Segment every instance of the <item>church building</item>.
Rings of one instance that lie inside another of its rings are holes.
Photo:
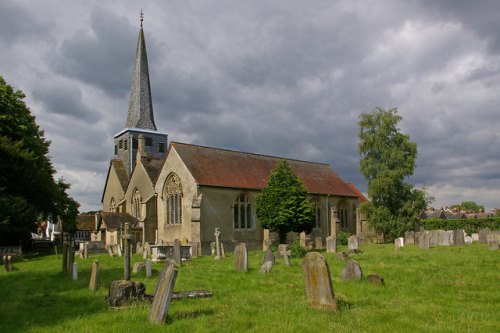
[[[172,243],[176,239],[194,245],[199,254],[210,254],[210,243],[214,241],[214,229],[219,228],[225,248],[231,251],[238,242],[245,242],[250,250],[261,250],[265,242],[277,236],[260,227],[256,215],[256,198],[265,186],[274,167],[282,160],[287,160],[295,174],[303,181],[314,207],[316,225],[310,235],[289,233],[289,240],[298,239],[305,242],[321,238],[323,242],[331,235],[332,221],[332,212],[336,212],[337,230],[354,234],[359,233],[363,226],[357,213],[357,206],[366,199],[353,184],[346,183],[327,164],[304,161],[177,142],[167,142],[168,135],[157,131],[154,117],[145,40],[141,19],[141,25],[137,45],[135,63],[132,79],[128,112],[125,128],[114,136],[114,157],[110,162],[102,199],[102,210],[109,216],[114,213],[126,214],[138,220],[133,229],[138,231],[135,241]]]

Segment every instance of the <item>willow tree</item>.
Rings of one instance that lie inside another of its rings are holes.
[[[256,214],[260,224],[264,228],[279,234],[279,240],[281,244],[286,243],[286,236],[289,231],[310,233],[313,227],[314,219],[312,206],[310,202],[307,198],[307,191],[301,179],[295,175],[287,162],[283,161],[278,164],[269,177],[268,183],[256,200]]]
[[[404,181],[413,174],[417,155],[417,144],[411,141],[408,135],[402,133],[398,125],[402,119],[396,108],[386,110],[377,106],[371,113],[361,114],[359,122],[359,137],[360,169],[368,184],[368,195],[371,201],[364,203],[361,207],[361,211],[366,214],[368,221],[375,229],[379,233],[383,234],[384,240],[388,241],[400,236],[405,231],[413,229],[420,213],[425,208],[427,203],[430,199],[423,190],[415,189],[413,185]]]

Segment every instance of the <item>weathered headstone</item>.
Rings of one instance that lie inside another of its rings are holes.
[[[164,323],[166,318],[171,301],[174,287],[177,275],[177,268],[172,264],[167,264],[161,273],[160,277],[157,284],[154,297],[149,316],[149,320],[150,322],[159,324]]]
[[[151,257],[151,247],[149,243],[150,242],[144,242],[143,247],[143,259],[146,260],[146,259]]]
[[[345,252],[341,252],[336,255],[337,259],[344,260],[348,259],[349,257],[347,253]]]
[[[315,248],[318,249],[323,249],[323,246],[322,237],[319,236],[315,238]]]
[[[145,270],[146,268],[146,277],[150,278],[152,275],[152,263],[151,259],[147,258],[149,259],[146,259]]]
[[[471,236],[473,241],[477,242],[478,240],[479,242],[479,234],[477,233],[472,233]]]
[[[274,265],[273,261],[267,261],[262,264],[262,265],[259,272],[262,273],[267,273],[271,272],[274,266]]]
[[[7,272],[11,272],[12,270],[12,265],[11,260],[12,262],[12,257],[9,255],[4,255],[3,258],[5,271]]]
[[[384,280],[381,276],[373,274],[374,275],[369,275],[367,276],[367,280],[369,283],[376,284],[384,284]]]
[[[429,242],[430,247],[433,247],[438,246],[438,241],[439,235],[442,230],[432,230],[430,231],[429,232]]]
[[[273,252],[269,248],[264,254],[263,256],[262,263],[263,264],[268,261],[272,261],[274,264],[275,258]]]
[[[110,257],[113,257],[114,255],[114,254],[113,250],[112,245],[108,245],[110,246],[107,246],[107,250]]]
[[[77,280],[78,278],[78,264],[75,262],[74,261],[72,268],[72,276],[73,280]]]
[[[359,264],[355,261],[351,260],[352,261],[348,261],[342,270],[340,276],[341,274],[341,279],[345,281],[348,280],[361,280],[362,276],[362,270]]]
[[[193,243],[195,242],[191,243],[191,245],[190,254],[191,258],[197,258],[198,256],[198,243]]]
[[[290,262],[289,258],[291,255],[291,250],[286,250],[286,246],[283,251],[282,249],[279,253],[280,255],[284,260],[284,262],[287,267],[290,267]]]
[[[221,256],[222,259],[226,258],[225,254],[224,243],[220,242],[220,246]]]
[[[478,241],[481,243],[487,243],[487,235],[491,230],[488,228],[482,228],[484,229],[480,229],[478,233]]]
[[[450,240],[449,233],[448,231],[440,230],[439,229],[438,238],[438,245],[441,246],[450,246]]]
[[[281,258],[282,254],[282,252],[286,251],[287,249],[287,244],[280,244],[278,245],[277,254],[278,258]]]
[[[219,228],[215,228],[214,237],[215,235],[216,241],[216,255],[215,260],[219,260],[221,259],[220,246],[220,238],[219,240],[220,234],[220,230]]]
[[[89,245],[87,241],[85,243],[84,241],[83,255],[83,259],[88,259],[88,245]]]
[[[329,268],[327,260],[318,252],[310,252],[304,257],[302,265],[304,285],[308,303],[312,308],[325,309],[331,311],[337,311],[338,309],[334,295],[334,291]]]
[[[245,243],[240,243],[236,245],[234,253],[235,259],[235,270],[238,272],[247,272],[248,268],[248,253],[247,248]]]
[[[326,238],[326,249],[327,253],[335,253],[336,251],[336,238],[330,236]]]
[[[419,245],[420,243],[420,238],[422,233],[419,231],[417,232],[415,232],[415,245]]]
[[[404,238],[400,237],[394,240],[395,244],[395,247],[398,248],[404,247]]]
[[[211,242],[210,245],[211,251],[211,255],[214,256],[216,255],[216,244],[215,242]]]
[[[463,246],[465,245],[464,234],[464,230],[462,229],[456,229],[458,230],[453,230],[453,244],[456,246]]]
[[[406,231],[405,233],[404,242],[408,245],[414,245],[415,243],[415,232],[413,231]]]
[[[491,232],[487,233],[486,238],[488,243],[492,241],[500,241],[500,231],[489,231]]]
[[[115,244],[115,247],[118,257],[122,257],[122,249],[120,245],[121,244]]]
[[[419,247],[422,249],[428,249],[430,248],[430,244],[429,233],[426,231],[422,232],[421,232],[419,240]]]
[[[139,241],[137,242],[136,243],[136,254],[141,254],[142,252],[142,245],[140,241]]]
[[[137,296],[135,282],[126,280],[116,280],[111,282],[108,291],[108,302],[111,306],[116,307],[120,306],[125,303],[126,303]]]
[[[353,235],[348,238],[348,250],[353,251],[358,251],[358,240],[356,236],[354,235]]]
[[[93,262],[91,269],[89,284],[89,289],[93,291],[97,290],[99,287],[99,264],[98,260],[95,259]]]
[[[467,236],[464,237],[464,241],[466,245],[468,245],[472,244],[473,240],[472,241],[472,237],[467,235]]]
[[[181,242],[179,239],[175,239],[173,249],[174,259],[177,264],[180,265],[182,264],[181,255]]]
[[[490,250],[499,250],[499,246],[500,242],[498,241],[490,241],[489,243],[488,241],[488,246]]]
[[[144,262],[138,262],[134,263],[132,271],[135,275],[136,274],[140,271],[145,269],[145,265],[146,266]]]

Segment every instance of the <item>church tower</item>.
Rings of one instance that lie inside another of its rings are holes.
[[[134,69],[132,76],[128,112],[126,124],[124,129],[114,136],[114,156],[123,162],[126,172],[130,176],[135,166],[137,153],[140,146],[145,150],[141,153],[151,156],[165,157],[166,152],[168,135],[165,133],[158,132],[154,121],[153,107],[148,67],[146,47],[143,29],[143,14],[141,10],[140,20],[141,26],[138,37]],[[144,137],[144,145],[139,145],[139,136]]]

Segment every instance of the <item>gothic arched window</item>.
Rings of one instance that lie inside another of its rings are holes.
[[[233,223],[234,229],[253,229],[252,208],[248,194],[242,193],[238,195],[233,204]]]
[[[165,209],[165,224],[182,224],[182,188],[181,183],[179,178],[176,174],[172,174],[168,176],[166,181],[164,193]]]
[[[136,188],[133,193],[132,198],[132,212],[133,216],[139,219],[142,217],[142,197],[140,191]]]

